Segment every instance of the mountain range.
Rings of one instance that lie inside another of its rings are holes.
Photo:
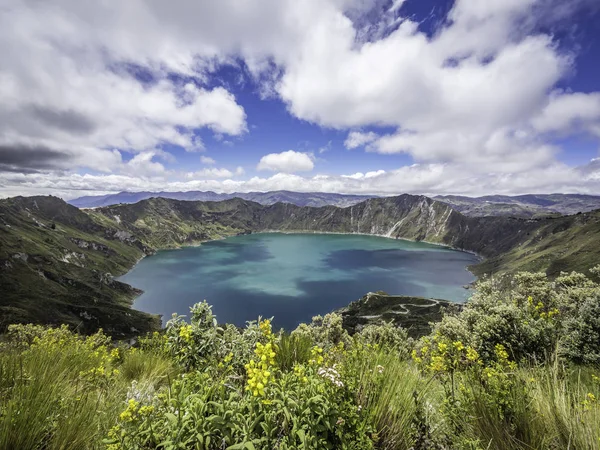
[[[129,204],[152,198],[164,198],[191,201],[221,201],[236,198],[252,201],[265,205],[271,205],[279,202],[294,204],[300,206],[312,206],[316,207],[330,205],[344,207],[356,204],[376,196],[358,195],[349,195],[330,193],[304,193],[281,190],[280,191],[262,192],[236,193],[227,194],[208,191],[164,192],[123,192],[101,196],[90,196],[80,197],[67,202],[80,208],[91,208],[121,204]]]
[[[81,210],[55,197],[18,197],[0,200],[0,328],[15,322],[70,323],[87,332],[100,328],[115,336],[125,336],[154,329],[160,325],[159,318],[130,309],[131,303],[140,291],[113,279],[129,270],[139,259],[160,249],[173,248],[228,236],[268,231],[358,233],[429,242],[477,253],[484,259],[470,269],[478,276],[524,270],[542,270],[553,276],[572,270],[586,272],[600,261],[600,210],[567,216],[531,218],[466,216],[446,204],[424,196],[402,195],[397,197],[375,198],[344,208],[333,206],[313,207],[282,203],[267,205],[237,198],[217,202],[185,201],[154,197],[134,204],[125,204]]]
[[[600,209],[600,196],[573,194],[527,194],[529,195],[511,196],[497,195],[478,197],[455,196],[451,195],[431,197],[452,207],[456,210],[468,216],[509,216],[529,218],[553,215],[568,215]],[[101,196],[89,196],[72,199],[69,203],[80,208],[93,208],[121,204],[129,204],[156,197],[192,201],[219,201],[237,198],[256,202],[265,205],[272,205],[276,203],[289,203],[299,206],[332,206],[347,207],[378,196],[336,194],[332,193],[304,193],[281,190],[279,191],[222,194],[209,191],[171,192],[124,192]]]
[[[596,196],[576,194],[548,194],[540,195],[528,194],[516,196],[493,195],[480,197],[454,196],[450,195],[433,197],[437,200],[448,204],[458,211],[469,216],[490,216],[507,215],[519,217],[537,217],[551,215],[567,215],[590,211],[600,208],[600,197]]]

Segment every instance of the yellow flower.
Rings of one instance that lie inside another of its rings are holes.
[[[475,349],[470,346],[468,346],[466,356],[468,361],[474,362],[478,360],[479,359],[479,355],[477,351]]]
[[[323,363],[324,359],[322,355],[323,351],[323,349],[318,346],[314,346],[312,350],[311,351],[311,358],[308,362],[312,365],[320,365]]]
[[[421,364],[423,361],[423,359],[422,358],[418,356],[417,350],[413,349],[411,354],[412,358],[417,364]]]
[[[186,341],[191,341],[192,337],[192,330],[193,330],[191,325],[184,325],[180,328],[179,332],[179,336]]]
[[[147,416],[151,414],[154,410],[154,406],[148,405],[150,406],[142,406],[139,410],[139,414],[142,416]]]
[[[453,343],[453,344],[456,350],[461,351],[465,348],[462,342],[461,341],[457,341]]]

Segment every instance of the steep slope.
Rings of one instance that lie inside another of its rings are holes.
[[[155,318],[127,308],[137,291],[127,285],[114,281],[113,276],[126,272],[138,259],[159,249],[176,247],[233,235],[265,231],[354,233],[379,235],[441,244],[477,253],[488,259],[470,269],[477,274],[508,272],[519,269],[547,270],[552,276],[564,269],[586,271],[600,261],[600,211],[558,218],[524,219],[509,217],[467,217],[443,203],[421,196],[402,195],[397,197],[371,199],[349,207],[300,207],[286,202],[267,206],[237,198],[220,202],[194,202],[155,198],[128,205],[119,205],[82,211],[54,197],[15,198],[0,201],[0,286],[2,290],[0,328],[11,322],[28,321],[57,323],[66,322],[91,330],[102,327],[112,334],[124,336],[136,330],[145,331],[157,325]]]
[[[112,335],[127,336],[136,331],[148,331],[158,326],[160,322],[154,317],[130,309],[131,300],[140,293],[128,285],[113,280],[112,275],[126,272],[138,259],[151,251],[135,238],[98,224],[90,216],[54,197],[21,197],[0,201],[0,312],[0,329],[11,323],[23,322],[66,323],[79,327],[84,331],[92,331],[102,327]]]

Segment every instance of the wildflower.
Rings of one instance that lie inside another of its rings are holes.
[[[267,320],[264,320],[259,323],[259,327],[264,336],[268,337],[271,336],[272,332],[271,324],[270,320],[266,319]]]
[[[142,416],[147,416],[151,414],[154,410],[154,406],[148,405],[150,406],[142,406],[139,410],[139,414]]]
[[[460,341],[455,341],[453,344],[454,348],[458,351],[462,351],[465,348],[463,343]]]
[[[342,381],[340,379],[340,374],[334,369],[336,368],[320,368],[317,373],[320,376],[326,379],[327,379],[336,386],[339,387],[343,387],[344,385]]]
[[[136,418],[138,410],[139,403],[133,399],[128,400],[128,404],[127,408],[119,415],[120,420],[124,422],[130,422],[134,420]]]
[[[323,349],[318,346],[315,346],[311,351],[311,358],[308,362],[312,365],[320,365],[323,363],[324,359],[322,355]]]
[[[496,344],[495,349],[495,354],[499,361],[507,361],[509,356],[507,351],[506,351],[504,346],[501,344]]]
[[[430,371],[435,372],[441,372],[445,371],[447,367],[446,366],[443,356],[435,356],[431,358],[431,362],[428,367]]]
[[[424,361],[423,360],[422,358],[418,356],[417,350],[413,349],[411,354],[412,358],[415,362],[415,363],[420,364]]]
[[[182,325],[179,331],[179,336],[184,340],[188,342],[192,341],[192,326],[190,325]]]
[[[383,373],[384,369],[384,367],[380,365],[379,364],[376,368],[376,369],[380,374]]]
[[[120,353],[118,348],[113,348],[111,351],[110,355],[111,359],[115,360],[119,360],[120,358]]]
[[[264,345],[259,342],[256,345],[255,352],[257,360],[253,359],[247,364],[245,366],[248,378],[246,390],[252,392],[253,396],[265,396],[265,389],[271,377],[271,368],[275,366],[275,356],[276,356],[274,343],[270,342]]]

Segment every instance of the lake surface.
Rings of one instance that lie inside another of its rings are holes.
[[[258,316],[267,317],[275,316],[275,326],[293,330],[299,323],[309,321],[314,315],[323,314],[347,305],[371,291],[382,290],[390,294],[430,297],[462,302],[470,293],[462,287],[476,279],[465,267],[478,261],[474,255],[428,244],[361,235],[293,234],[265,233],[234,237],[176,250],[161,251],[144,259],[120,280],[146,291],[135,301],[133,307],[146,312],[163,315],[163,321],[169,320],[173,312],[188,315],[190,306],[205,299],[211,304],[219,322],[243,326],[247,320],[255,320]]]

